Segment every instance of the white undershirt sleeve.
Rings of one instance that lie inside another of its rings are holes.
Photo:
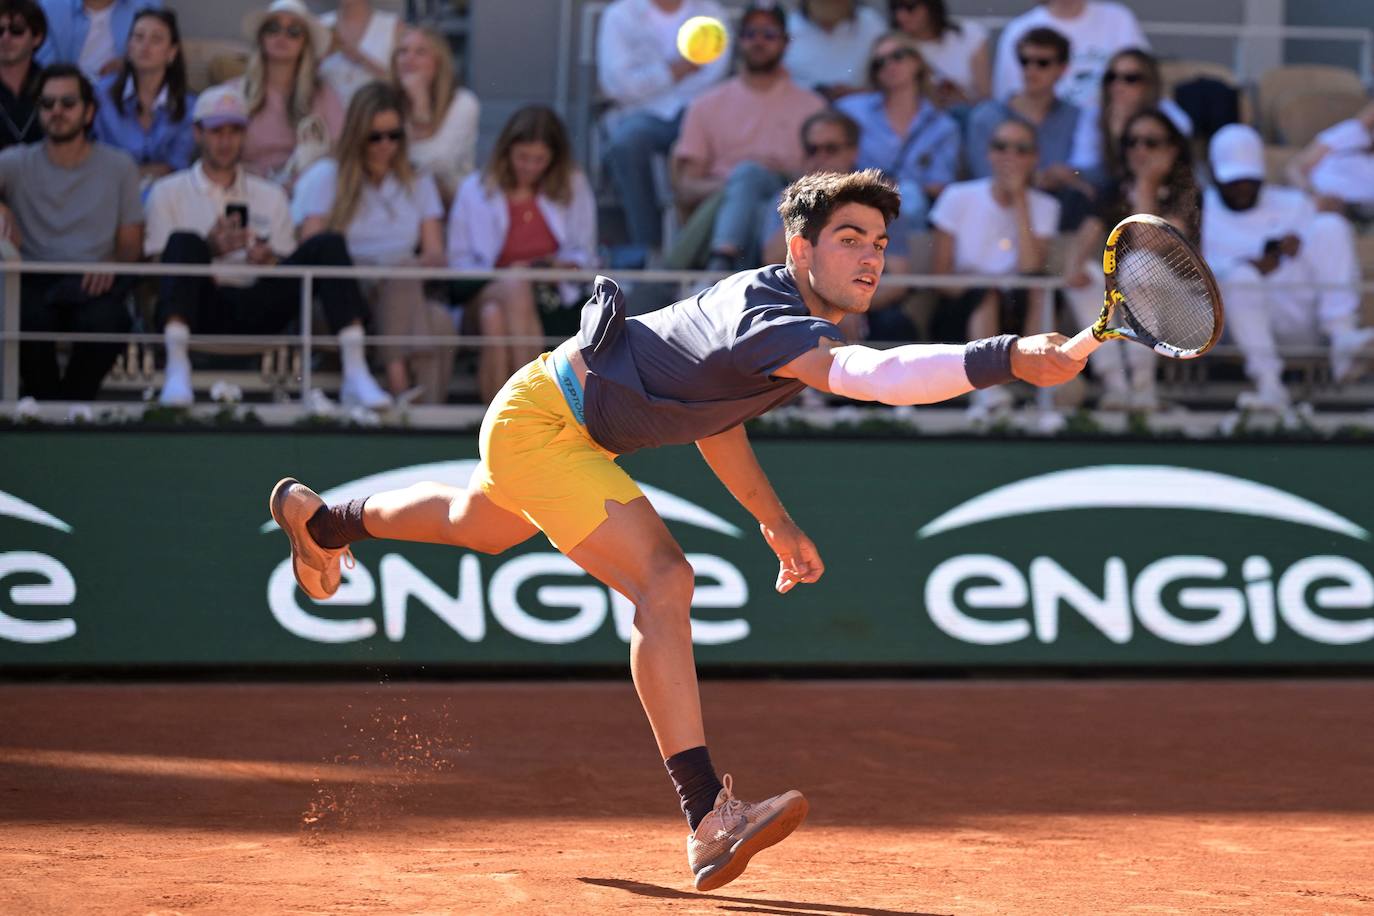
[[[830,390],[834,393],[857,400],[876,401],[894,406],[937,403],[970,392],[974,388],[965,370],[965,346],[944,344],[910,344],[883,350],[856,345],[835,348],[828,379]]]

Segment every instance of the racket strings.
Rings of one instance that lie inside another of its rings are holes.
[[[1179,240],[1166,230],[1148,223],[1133,223],[1124,229],[1116,243],[1116,287],[1122,297],[1117,310],[1123,323],[1140,336],[1184,350],[1203,348],[1212,338],[1216,328],[1216,305],[1212,288],[1195,258]]]

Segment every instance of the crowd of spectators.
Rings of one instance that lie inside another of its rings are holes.
[[[1287,410],[1280,342],[1326,346],[1336,382],[1357,377],[1374,342],[1374,331],[1360,326],[1358,292],[1331,285],[1359,280],[1352,221],[1374,218],[1374,107],[1319,134],[1289,165],[1286,188],[1268,180],[1263,141],[1252,127],[1201,122],[1168,96],[1159,65],[1131,9],[1111,0],[1050,0],[1031,4],[996,36],[942,0],[753,0],[743,7],[711,0],[612,0],[599,15],[596,37],[599,161],[580,162],[560,115],[538,104],[510,116],[485,162],[477,162],[479,97],[461,82],[446,36],[361,0],[344,0],[318,18],[301,0],[273,0],[243,17],[248,53],[241,77],[193,93],[178,18],[157,0],[0,0],[0,230],[26,260],[254,264],[263,276],[167,277],[144,323],[161,329],[167,346],[162,403],[193,403],[189,334],[285,332],[299,317],[299,282],[271,276],[272,264],[430,266],[483,270],[517,267],[704,268],[721,274],[781,258],[778,193],[806,172],[880,168],[900,186],[904,203],[888,251],[888,272],[924,265],[952,279],[921,307],[901,287],[886,287],[871,314],[845,329],[852,338],[949,340],[1088,323],[1101,306],[1101,239],[1127,213],[1157,213],[1202,246],[1225,290],[1230,331],[1254,388],[1239,399],[1242,409]],[[339,336],[343,401],[373,407],[447,399],[455,333],[492,338],[475,353],[478,391],[484,400],[549,337],[573,331],[583,289],[503,278],[443,284],[397,279],[316,281],[329,329]],[[22,330],[125,332],[138,321],[134,282],[103,274],[25,275]],[[63,363],[53,343],[23,344],[22,387],[37,398],[93,399],[120,349],[117,344],[79,343]],[[1155,357],[1143,347],[1104,347],[1091,359],[1103,409],[1158,410]],[[731,23],[730,54],[700,67],[679,56],[675,38],[683,21],[704,14]],[[1063,269],[1062,295],[954,282],[959,274],[1029,276]],[[973,400],[975,414],[1003,408],[1008,394],[1000,388]],[[365,349],[367,332],[410,338],[408,345]],[[598,220],[610,207],[624,215],[608,233]]]

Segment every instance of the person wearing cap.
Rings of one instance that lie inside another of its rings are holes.
[[[244,98],[230,86],[217,86],[201,94],[192,113],[195,137],[203,153],[195,165],[156,181],[148,198],[148,231],[143,254],[169,264],[248,264],[268,268],[275,264],[337,266],[352,265],[342,235],[325,231],[296,247],[288,199],[280,186],[247,172],[241,160],[250,118]],[[156,316],[167,345],[166,374],[159,401],[168,406],[188,406],[193,400],[188,344],[189,334],[280,334],[300,312],[300,281],[292,278],[224,276],[173,276],[162,279]],[[345,278],[315,280],[329,327],[339,335],[343,380],[340,396],[343,403],[383,409],[392,402],[367,369],[363,324],[368,309],[357,281]]]
[[[1257,390],[1241,393],[1239,408],[1282,412],[1289,407],[1289,395],[1282,383],[1283,361],[1276,342],[1300,346],[1328,344],[1333,378],[1339,383],[1352,377],[1374,344],[1374,328],[1359,328],[1359,270],[1352,227],[1339,214],[1319,212],[1311,198],[1299,189],[1267,184],[1262,137],[1249,125],[1231,124],[1218,131],[1210,141],[1209,158],[1215,185],[1205,191],[1202,221],[1203,252],[1218,279],[1227,309],[1226,331],[1243,353],[1246,373]],[[1312,288],[1326,284],[1350,284],[1346,286]]]
[[[92,81],[117,71],[125,54],[127,41],[135,14],[141,9],[163,7],[161,0],[41,0],[48,26],[47,39],[38,50],[36,58],[43,67],[59,62],[76,64]]]
[[[142,248],[144,219],[137,168],[125,152],[89,139],[97,103],[92,83],[74,65],[58,64],[46,69],[39,78],[37,103],[45,137],[41,143],[13,146],[0,153],[0,232],[16,245],[25,261],[86,262],[137,261]],[[77,274],[25,274],[21,282],[20,327],[25,332],[127,332],[131,322],[125,300],[132,278],[103,273]],[[95,400],[104,377],[124,347],[116,343],[75,343],[63,374],[59,372],[55,343],[48,341],[25,341],[20,344],[21,389],[37,399]]]
[[[333,40],[330,32],[300,0],[272,0],[265,10],[250,11],[243,19],[243,34],[254,43],[245,75],[229,83],[245,97],[250,118],[244,141],[243,164],[251,173],[269,178],[289,187],[296,177],[316,159],[326,155],[342,129],[345,111],[337,93],[318,76],[318,63],[329,51]]]
[[[881,14],[874,9],[855,0],[801,0],[798,8],[788,13],[786,25],[789,41],[784,63],[793,77],[799,84],[813,89],[832,101],[852,93],[864,91],[868,83],[866,69],[870,51],[874,43],[888,31],[888,26]]]
[[[36,51],[46,40],[46,18],[40,6],[33,0],[0,0],[0,149],[16,144],[35,143],[43,138],[36,103],[37,85],[42,69],[34,60]]]

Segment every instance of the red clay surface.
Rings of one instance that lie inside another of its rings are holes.
[[[685,825],[629,683],[0,686],[0,913],[671,913],[839,914],[1374,913],[1374,681],[1031,682],[709,682],[703,687],[712,752],[746,798],[797,787],[812,801],[811,817],[790,839],[758,856],[739,880],[710,895],[692,892],[685,859]]]

